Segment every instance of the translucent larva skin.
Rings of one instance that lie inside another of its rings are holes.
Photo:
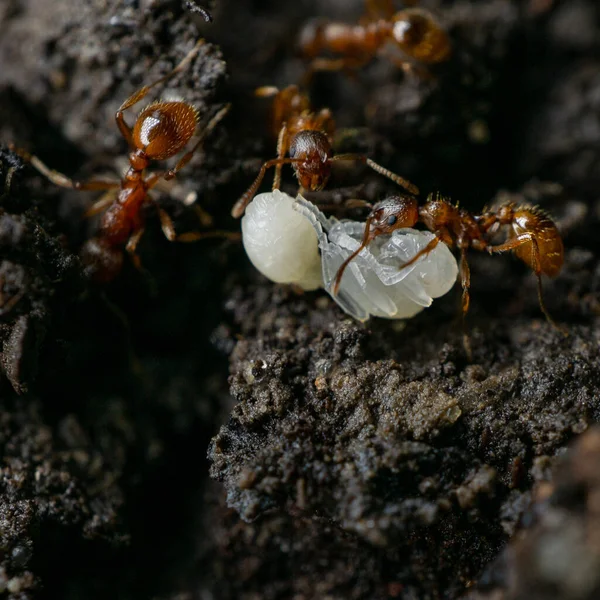
[[[312,204],[299,196],[293,207],[308,219],[318,236],[321,251],[323,287],[346,313],[362,322],[373,316],[394,319],[402,319],[412,317],[430,305],[434,299],[447,293],[455,283],[458,273],[457,261],[445,244],[440,244],[429,253],[405,269],[400,268],[434,237],[432,233],[408,229],[398,229],[391,235],[379,235],[351,262],[345,272],[337,296],[332,293],[333,284],[340,265],[359,246],[363,236],[364,224],[351,221],[338,221],[333,218],[328,219]]]
[[[247,254],[254,266],[264,275],[271,280],[278,283],[293,283],[308,291],[316,289],[323,286],[321,260],[319,253],[317,235],[312,225],[304,216],[293,209],[294,199],[278,190],[271,192],[257,195],[247,207],[241,224],[243,244]]]

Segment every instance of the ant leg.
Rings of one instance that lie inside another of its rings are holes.
[[[268,169],[279,164],[287,164],[300,163],[305,160],[300,158],[295,159],[291,158],[283,158],[281,159],[272,159],[264,163],[260,170],[258,175],[250,187],[238,200],[232,209],[231,214],[234,218],[238,218],[242,216],[246,207],[254,197],[264,177],[267,170]]]
[[[530,243],[532,250],[532,269],[537,279],[537,290],[540,307],[548,322],[556,329],[565,335],[569,334],[567,330],[557,324],[551,316],[546,307],[543,298],[543,292],[541,274],[541,263],[539,247],[537,241],[533,235],[529,233],[524,233],[502,244],[495,246],[489,246],[488,251],[490,254],[503,252],[516,249],[523,244]]]
[[[186,0],[185,4],[188,9],[193,13],[198,13],[202,15],[206,22],[212,22],[213,20],[212,16],[206,9],[199,5],[193,0]]]
[[[378,173],[390,179],[402,187],[415,196],[419,194],[419,189],[409,181],[387,169],[372,160],[364,155],[354,154],[340,154],[332,157],[331,161],[336,161],[355,160],[364,163]]]
[[[359,70],[371,60],[372,56],[367,56],[362,58],[348,57],[334,59],[326,58],[316,58],[311,62],[302,79],[302,86],[307,87],[309,86],[315,73],[325,71],[331,72],[342,71],[352,74]]]
[[[16,167],[10,167],[5,178],[4,184],[4,188],[2,194],[0,195],[0,199],[7,197],[10,192],[12,184],[12,179],[14,174],[17,169]]]
[[[469,310],[470,304],[470,270],[466,256],[466,248],[461,248],[460,265],[459,267],[461,280],[462,292],[462,306],[463,320]]]
[[[333,296],[337,296],[343,275],[350,262],[356,258],[365,247],[369,244],[372,239],[370,231],[371,219],[367,218],[365,225],[365,228],[362,241],[358,248],[346,258],[337,271],[332,289]]]
[[[137,246],[144,232],[144,227],[139,227],[131,236],[128,241],[125,249],[129,254],[134,265],[138,270],[143,270],[139,256],[136,252]]]
[[[461,248],[459,268],[462,290],[461,312],[463,345],[468,361],[472,362],[472,347],[466,324],[466,318],[470,305],[470,270],[466,256],[466,248]]]
[[[229,232],[220,230],[216,230],[205,232],[188,232],[181,234],[176,234],[172,219],[163,209],[157,207],[162,230],[166,238],[172,242],[194,242],[201,239],[216,238],[222,238],[234,240],[240,240],[242,235],[238,232]]]
[[[280,91],[278,87],[274,86],[262,86],[254,89],[254,95],[257,97],[271,97],[277,95]]]
[[[90,180],[82,182],[73,180],[65,175],[55,170],[51,169],[42,162],[37,156],[29,154],[27,151],[11,147],[10,149],[22,158],[28,162],[39,172],[57,186],[67,188],[78,190],[112,190],[120,187],[120,182],[103,180]]]
[[[410,260],[400,266],[399,271],[410,266],[416,262],[422,257],[426,255],[430,252],[443,240],[437,235],[429,241],[427,245],[414,255]]]
[[[115,119],[120,132],[127,142],[130,148],[135,148],[132,135],[132,129],[126,122],[124,118],[124,111],[136,104],[144,98],[152,88],[166,81],[176,74],[184,70],[199,51],[200,47],[206,43],[204,39],[200,39],[191,50],[171,72],[152,83],[143,87],[136,91],[128,98],[124,101],[115,114]]]
[[[280,159],[284,158],[289,146],[287,123],[283,123],[278,137],[277,148],[277,158]],[[282,164],[280,163],[275,166],[275,174],[273,182],[272,190],[279,189],[281,184]]]
[[[109,190],[104,194],[85,211],[84,217],[89,218],[101,213],[109,207],[115,200],[116,190]]]
[[[212,118],[204,129],[197,142],[178,162],[174,168],[167,171],[164,175],[164,179],[167,180],[173,179],[180,170],[187,165],[195,153],[202,144],[207,136],[230,110],[231,105],[228,104],[218,111]]]

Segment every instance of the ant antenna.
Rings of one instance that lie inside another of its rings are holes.
[[[213,17],[207,10],[200,6],[193,0],[186,0],[185,3],[186,7],[193,13],[198,13],[202,15],[206,22],[213,22]]]
[[[331,160],[336,161],[355,160],[364,163],[378,173],[393,181],[413,195],[418,196],[420,192],[416,186],[404,178],[389,170],[375,162],[371,159],[363,155],[355,154],[340,154],[332,157]]]

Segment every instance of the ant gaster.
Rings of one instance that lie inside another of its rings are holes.
[[[135,265],[140,268],[140,260],[135,250],[144,231],[144,221],[143,208],[154,201],[148,192],[162,182],[170,180],[189,162],[202,143],[203,139],[216,125],[228,111],[229,106],[224,107],[211,119],[200,138],[189,151],[184,154],[172,169],[146,175],[145,171],[152,161],[169,159],[182,151],[194,134],[198,123],[198,115],[194,105],[181,101],[154,101],[140,112],[133,127],[129,126],[124,119],[124,111],[141,101],[151,89],[185,69],[204,43],[201,39],[179,64],[167,75],[135,92],[120,106],[115,115],[116,122],[120,132],[127,142],[130,149],[128,170],[120,182],[103,180],[75,181],[60,173],[50,169],[36,157],[20,151],[21,155],[30,161],[34,167],[56,185],[77,190],[107,190],[105,194],[86,211],[86,216],[91,216],[104,212],[97,235],[85,243],[81,252],[82,260],[95,280],[105,282],[114,278],[120,270],[123,262],[123,248],[129,253]],[[177,235],[170,217],[164,210],[157,206],[163,232],[169,241],[193,241],[206,237],[227,236],[226,232],[193,232]]]
[[[446,32],[429,11],[417,8],[408,8],[395,12],[392,0],[366,0],[367,13],[360,24],[349,24],[318,21],[306,26],[300,35],[300,50],[305,57],[312,60],[309,74],[316,71],[332,71],[357,69],[362,67],[383,51],[387,58],[405,71],[412,71],[414,66],[404,58],[385,52],[388,43],[392,43],[408,57],[423,64],[434,64],[447,60],[451,53],[451,43]],[[323,58],[318,56],[325,52],[340,55],[340,58]]]
[[[332,138],[335,128],[334,120],[329,109],[323,109],[317,113],[312,111],[307,95],[301,92],[297,86],[292,85],[282,90],[270,86],[257,89],[255,94],[262,97],[274,96],[272,128],[277,135],[277,157],[264,163],[257,177],[250,187],[235,204],[231,213],[234,218],[241,217],[246,207],[256,193],[268,169],[275,166],[275,174],[272,189],[280,189],[281,169],[284,164],[291,164],[294,170],[300,185],[300,192],[321,190],[329,179],[333,162],[351,160],[363,162],[377,172],[389,178],[412,193],[418,194],[418,189],[412,184],[361,154],[342,154],[334,156],[332,147],[333,143]]]
[[[354,258],[379,235],[390,234],[396,229],[414,226],[417,222],[421,222],[436,235],[427,245],[400,268],[406,268],[430,252],[441,242],[460,251],[460,273],[462,289],[462,314],[466,316],[470,303],[470,272],[465,252],[470,248],[494,254],[511,250],[534,271],[537,278],[538,296],[541,309],[549,322],[556,328],[564,332],[554,321],[548,312],[543,301],[541,275],[556,276],[561,269],[564,259],[564,250],[561,236],[554,222],[540,208],[506,204],[494,211],[489,211],[480,216],[475,216],[453,204],[438,194],[429,196],[427,202],[419,208],[416,197],[404,194],[390,197],[375,204],[367,218],[363,238],[359,247],[341,265],[334,280],[333,293],[337,294],[345,269]],[[503,227],[508,227],[507,242],[497,245],[490,244],[489,237]]]

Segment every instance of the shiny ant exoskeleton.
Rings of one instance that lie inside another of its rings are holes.
[[[316,71],[356,70],[362,67],[379,54],[385,54],[386,58],[405,71],[410,72],[414,70],[414,64],[404,58],[386,51],[388,44],[396,46],[405,55],[418,63],[427,65],[442,62],[448,59],[451,53],[451,44],[447,33],[428,10],[416,8],[408,8],[395,12],[392,0],[366,0],[367,14],[359,24],[350,24],[319,21],[307,24],[300,35],[300,50],[304,56],[312,61],[309,71],[309,75]],[[319,56],[325,52],[340,56],[336,58],[324,58]]]
[[[257,177],[250,187],[235,204],[231,213],[234,218],[241,217],[246,207],[255,195],[268,169],[272,167],[276,168],[272,189],[279,189],[280,185],[282,165],[291,163],[300,185],[300,192],[321,190],[326,184],[330,176],[333,162],[355,160],[366,164],[371,168],[414,194],[418,194],[418,188],[403,178],[395,174],[361,154],[347,154],[333,155],[332,138],[335,128],[334,120],[329,109],[323,109],[317,113],[311,110],[308,97],[295,84],[281,90],[275,87],[265,87],[257,89],[256,94],[260,96],[274,96],[272,125],[277,134],[277,157],[264,163]]]
[[[533,270],[537,278],[538,296],[541,309],[549,322],[556,328],[564,332],[555,322],[548,312],[543,301],[541,275],[556,276],[559,272],[564,262],[564,250],[561,236],[555,224],[547,214],[537,207],[517,206],[513,203],[504,204],[496,210],[476,216],[450,202],[438,194],[429,196],[425,204],[419,207],[416,197],[404,194],[390,197],[375,204],[367,218],[363,238],[360,247],[348,257],[340,267],[334,280],[333,293],[337,293],[345,270],[349,263],[377,236],[391,233],[398,228],[411,228],[421,221],[435,236],[427,246],[399,268],[406,268],[431,251],[441,242],[460,251],[460,273],[462,289],[462,315],[466,315],[469,308],[470,271],[466,257],[467,249],[472,248],[492,254],[513,250],[518,257]],[[506,242],[496,245],[490,243],[490,236],[502,228],[508,228]]]
[[[97,281],[104,282],[112,280],[119,272],[123,263],[123,249],[128,252],[136,267],[140,268],[140,260],[135,250],[144,231],[144,217],[143,208],[155,202],[148,192],[162,182],[170,180],[189,162],[202,143],[204,138],[226,114],[230,106],[223,107],[209,122],[198,141],[182,156],[174,167],[166,171],[146,175],[145,171],[152,161],[169,159],[183,150],[195,133],[198,122],[198,113],[194,106],[184,101],[154,101],[141,111],[132,127],[127,124],[123,112],[141,101],[151,89],[185,69],[204,43],[201,39],[179,64],[171,72],[154,82],[139,89],[123,102],[115,114],[116,123],[130,149],[128,169],[121,181],[92,180],[79,182],[47,167],[40,159],[25,152],[19,151],[37,170],[58,186],[80,190],[106,190],[105,194],[87,210],[86,216],[93,216],[104,211],[97,235],[86,242],[81,251],[82,259],[92,277]],[[164,210],[156,205],[164,235],[171,241],[194,241],[207,237],[227,237],[227,232],[190,232],[178,235],[175,231],[171,218]]]

